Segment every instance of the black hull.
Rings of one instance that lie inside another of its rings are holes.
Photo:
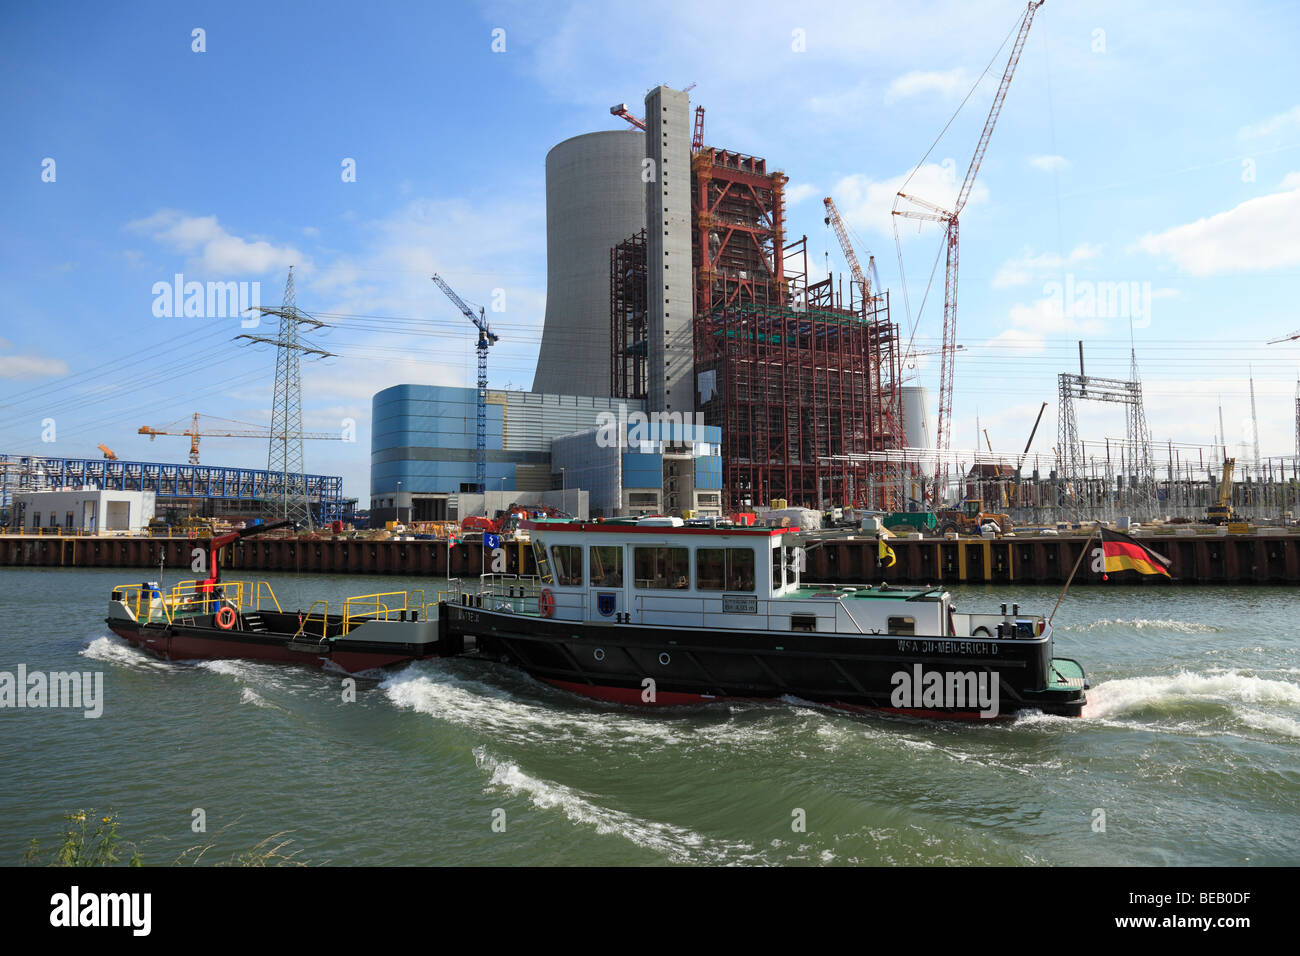
[[[264,630],[244,629],[247,616],[241,616],[235,628],[223,629],[216,626],[210,614],[166,623],[143,624],[129,619],[109,617],[106,622],[113,632],[135,646],[166,660],[196,660],[241,659],[323,667],[328,661],[350,673],[443,655],[447,651],[444,643],[445,627],[439,625],[437,641],[414,643],[361,640],[332,635],[342,627],[331,625],[327,632],[332,638],[322,643],[319,633],[308,639],[297,637],[297,615],[262,612],[259,616],[268,627]]]
[[[480,655],[513,664],[536,678],[589,696],[635,704],[682,704],[721,699],[754,699],[790,697],[837,706],[952,718],[992,716],[977,704],[954,706],[899,691],[898,673],[982,674],[997,686],[997,717],[1009,717],[1026,708],[1066,716],[1079,716],[1086,701],[1083,687],[1049,688],[1050,647],[1043,639],[981,640],[678,628],[557,621],[454,605],[440,606],[451,640],[473,639]]]

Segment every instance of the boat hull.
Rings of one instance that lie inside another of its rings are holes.
[[[423,629],[415,622],[391,622],[405,624],[409,639],[365,640],[365,632],[375,624],[356,629],[357,638],[336,637],[327,641],[305,640],[289,631],[232,629],[221,629],[207,616],[183,623],[143,623],[128,616],[111,616],[105,620],[112,632],[134,646],[163,659],[175,661],[194,660],[239,659],[322,667],[329,663],[351,673],[390,666],[442,655],[441,632],[435,622],[424,622]]]
[[[474,643],[480,656],[512,664],[544,682],[589,697],[642,706],[692,704],[719,700],[793,698],[850,709],[879,710],[926,717],[961,719],[1007,718],[1027,709],[1078,717],[1086,701],[1082,671],[1075,687],[1053,687],[1050,642],[1046,637],[998,640],[711,629],[559,621],[445,603],[439,609],[450,638]],[[972,692],[982,685],[989,693]]]

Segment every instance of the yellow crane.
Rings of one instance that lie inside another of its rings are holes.
[[[1217,495],[1216,502],[1208,508],[1206,521],[1210,523],[1221,525],[1229,523],[1234,517],[1234,511],[1231,503],[1233,488],[1233,478],[1235,463],[1235,458],[1227,458],[1224,462],[1222,476]]]
[[[190,438],[189,464],[199,464],[199,446],[201,437],[230,438],[255,438],[268,439],[272,436],[269,428],[232,420],[216,419],[211,416],[202,416],[195,411],[190,419],[190,427],[179,431],[174,429],[184,423],[184,419],[160,427],[142,426],[138,429],[138,434],[148,435],[152,442],[157,436],[164,435],[186,436]],[[317,440],[342,440],[343,435],[325,432],[302,433],[302,438]],[[247,425],[247,428],[223,428],[218,425],[207,429],[201,428],[201,417],[213,422],[227,422],[232,425]]]

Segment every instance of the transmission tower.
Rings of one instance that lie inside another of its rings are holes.
[[[277,355],[267,471],[281,474],[279,516],[309,529],[313,524],[305,474],[303,443],[300,361],[301,353],[327,358],[332,354],[299,342],[300,327],[321,328],[325,325],[297,308],[292,265],[289,271],[282,308],[257,307],[261,313],[280,317],[279,333],[276,339],[244,334],[236,337],[277,346]]]

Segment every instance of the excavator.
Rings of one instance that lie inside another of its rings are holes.
[[[1233,477],[1235,465],[1235,458],[1226,458],[1224,462],[1222,478],[1218,489],[1216,503],[1208,507],[1206,519],[1207,523],[1219,525],[1224,525],[1234,520],[1235,514],[1231,503],[1233,488]]]

